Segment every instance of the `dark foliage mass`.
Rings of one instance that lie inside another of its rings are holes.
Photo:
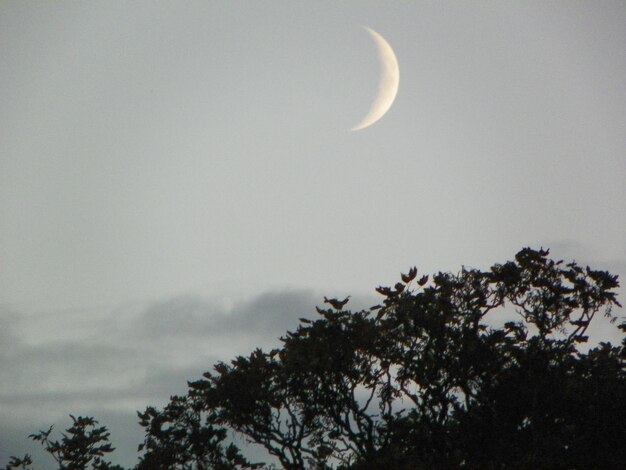
[[[286,469],[482,469],[623,469],[626,455],[626,337],[620,346],[604,343],[588,348],[586,331],[598,312],[614,320],[610,308],[618,304],[613,291],[619,285],[615,275],[549,259],[547,250],[522,249],[511,262],[496,265],[486,271],[464,269],[458,274],[440,273],[430,278],[412,269],[393,287],[379,287],[382,303],[364,311],[345,310],[348,300],[327,299],[316,320],[301,319],[299,327],[282,338],[282,347],[271,351],[256,350],[229,363],[218,363],[198,381],[190,382],[187,396],[176,396],[162,409],[148,408],[138,415],[145,434],[137,470],[180,469],[261,469],[265,464],[249,462],[229,438],[233,432],[262,447]],[[111,449],[107,431],[90,418],[73,418],[74,424],[59,442],[50,440],[51,430],[30,436],[43,444],[56,460],[59,469],[119,469],[103,459]],[[32,468],[29,456],[13,458],[7,469]],[[626,333],[626,322],[618,327]]]

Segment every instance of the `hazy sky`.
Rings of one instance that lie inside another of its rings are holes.
[[[0,377],[0,466],[9,454],[33,449],[23,436],[56,421],[62,427],[67,413],[92,413],[114,429],[113,438],[124,456],[131,455],[140,437],[133,410],[164,401],[214,362],[271,342],[304,315],[310,315],[323,294],[355,294],[366,304],[376,285],[392,283],[413,264],[428,272],[507,261],[523,246],[552,247],[553,253],[626,276],[626,4],[622,2],[378,2],[269,2],[40,2],[0,1]],[[395,50],[400,68],[400,88],[394,105],[378,123],[362,131],[348,132],[367,112],[378,88],[379,67],[375,44],[362,26],[377,30]]]

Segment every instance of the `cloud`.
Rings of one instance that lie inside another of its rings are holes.
[[[299,317],[312,317],[321,298],[312,291],[291,289],[263,293],[228,305],[216,299],[193,295],[177,296],[142,306],[136,305],[80,311],[20,312],[0,304],[0,360],[2,380],[0,384],[0,420],[3,424],[0,466],[4,465],[9,455],[32,453],[37,445],[27,440],[27,435],[59,422],[55,429],[63,429],[69,413],[94,416],[110,428],[120,461],[128,465],[134,461],[142,433],[137,423],[136,411],[151,405],[161,406],[173,395],[186,393],[187,381],[199,378],[219,360],[228,361],[237,354],[245,354],[257,347],[271,348],[279,344],[279,339],[286,331],[297,327]]]
[[[16,325],[19,323],[19,315],[7,305],[0,304],[0,357],[3,357],[11,352],[15,344],[19,343],[15,330]]]
[[[319,304],[320,297],[316,295],[311,291],[294,291],[288,291],[264,293],[247,302],[243,302],[233,309],[234,315],[223,316],[216,323],[217,330],[224,333],[231,331],[253,331],[266,337],[280,337],[289,329],[293,329],[297,326],[299,317],[311,317],[315,315],[315,305]]]
[[[228,309],[213,301],[191,295],[176,297],[152,304],[137,319],[136,325],[141,334],[151,337],[207,337],[228,334],[235,335],[250,335],[277,338],[282,335],[287,328],[295,328],[299,317],[308,316],[315,312],[314,308],[320,298],[311,291],[305,290],[290,290],[264,293],[251,299],[239,302]]]

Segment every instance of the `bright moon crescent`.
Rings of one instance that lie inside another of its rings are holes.
[[[350,130],[355,131],[363,129],[373,124],[383,117],[393,104],[399,88],[399,68],[397,60],[393,50],[384,38],[378,33],[370,28],[364,27],[371,35],[376,43],[378,50],[381,67],[381,77],[377,95],[371,106],[369,111],[362,121]]]

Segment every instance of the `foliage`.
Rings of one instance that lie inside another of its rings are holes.
[[[370,309],[353,312],[345,308],[349,300],[326,299],[315,321],[302,319],[297,330],[285,333],[280,348],[270,351],[256,350],[229,363],[219,363],[201,379],[190,383],[187,397],[173,397],[163,411],[150,408],[138,415],[146,432],[139,469],[234,469],[255,468],[229,440],[229,431],[243,435],[249,442],[263,447],[286,469],[434,469],[619,469],[626,458],[626,337],[620,347],[605,342],[588,349],[586,332],[598,312],[614,320],[610,308],[619,304],[613,291],[618,285],[617,276],[548,258],[548,250],[521,249],[514,261],[494,265],[490,270],[463,269],[459,274],[439,273],[432,277],[419,275],[414,267],[392,287],[378,287],[382,302]],[[52,446],[55,455],[63,455],[65,442],[59,447]],[[626,333],[626,322],[619,327]]]
[[[233,444],[225,446],[224,442],[227,438],[227,430],[213,425],[215,418],[210,414],[203,419],[202,413],[190,398],[173,396],[166,407],[161,411],[149,406],[144,413],[139,413],[140,425],[146,429],[145,441],[137,449],[144,452],[136,469],[141,470],[207,469],[226,470],[242,468],[257,468],[259,464],[250,464]]]
[[[27,453],[24,457],[20,458],[13,456],[11,457],[9,462],[6,468],[8,470],[16,470],[20,469],[24,470],[28,470],[32,464],[32,457]]]
[[[110,434],[106,427],[97,427],[98,422],[90,417],[76,417],[69,415],[73,423],[71,427],[67,428],[60,441],[51,439],[52,426],[47,430],[28,436],[35,441],[40,443],[53,458],[57,462],[59,470],[85,470],[89,468],[96,470],[123,470],[121,466],[113,465],[102,457],[106,454],[111,453],[114,449],[109,442]],[[7,470],[14,469],[28,469],[32,462],[31,456],[27,455],[22,458],[11,457]]]

